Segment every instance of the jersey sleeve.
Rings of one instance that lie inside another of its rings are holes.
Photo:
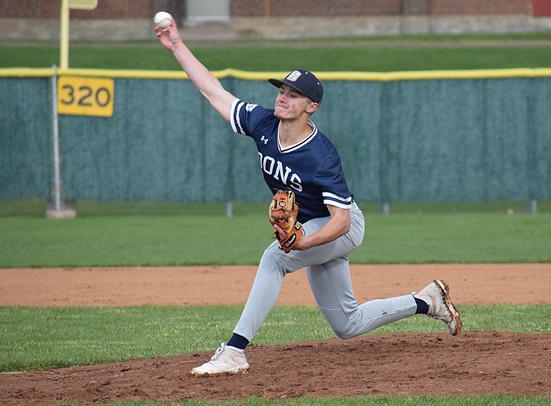
[[[349,191],[344,174],[339,156],[332,155],[323,162],[319,167],[315,174],[316,181],[320,186],[322,191],[323,203],[327,205],[332,205],[344,209],[349,209],[354,201],[352,193]]]
[[[240,134],[253,137],[256,131],[255,130],[261,127],[268,118],[273,116],[273,111],[270,110],[258,105],[249,103],[236,99],[232,106],[230,120],[231,127],[234,132]]]

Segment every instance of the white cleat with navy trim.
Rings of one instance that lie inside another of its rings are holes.
[[[205,375],[228,374],[235,374],[240,372],[244,373],[250,368],[245,356],[245,351],[231,346],[227,346],[226,343],[222,343],[213,356],[210,361],[198,367],[192,369],[191,373],[195,375]]]
[[[435,319],[444,321],[447,324],[450,334],[457,335],[461,331],[462,325],[460,318],[460,314],[455,307],[452,302],[449,295],[449,288],[447,284],[440,280],[436,279],[434,281],[419,292],[414,292],[413,296],[428,303],[429,308],[427,316]]]

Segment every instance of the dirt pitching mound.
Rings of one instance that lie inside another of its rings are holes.
[[[486,333],[466,333],[455,338],[445,333],[425,334],[370,335],[346,341],[335,339],[312,342],[264,346],[251,346],[248,350],[248,359],[251,365],[250,372],[245,374],[205,377],[197,377],[190,374],[191,368],[208,359],[213,353],[198,353],[93,366],[0,375],[0,404],[7,404],[42,405],[64,400],[78,401],[86,404],[122,400],[137,400],[144,399],[167,402],[175,402],[191,398],[215,401],[253,397],[272,399],[292,398],[304,396],[319,398],[370,395],[465,395],[476,394],[551,395],[551,345],[548,335],[528,335],[490,332]]]

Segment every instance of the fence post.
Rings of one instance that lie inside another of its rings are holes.
[[[61,211],[62,207],[61,184],[61,164],[60,159],[59,136],[59,126],[57,104],[57,69],[56,65],[53,65],[52,88],[52,127],[53,147],[54,181],[54,207],[57,212]]]
[[[531,200],[530,205],[530,211],[532,214],[536,214],[537,212],[537,200],[533,199],[535,200]]]
[[[74,207],[65,206],[63,199],[62,184],[61,157],[59,135],[59,129],[58,110],[57,105],[58,101],[57,86],[57,69],[56,65],[52,65],[53,73],[51,82],[52,90],[51,107],[52,105],[52,139],[53,161],[53,170],[54,174],[53,185],[54,193],[52,206],[49,202],[46,211],[46,218],[52,218],[59,219],[76,217],[76,211]]]

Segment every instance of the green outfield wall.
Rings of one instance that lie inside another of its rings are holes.
[[[514,69],[510,70],[371,73],[318,73],[325,86],[325,97],[320,109],[312,118],[320,130],[332,139],[340,152],[351,189],[360,203],[381,203],[484,201],[514,200],[526,201],[551,199],[551,69]],[[59,130],[62,164],[63,195],[65,199],[195,202],[240,201],[266,201],[270,193],[263,182],[254,143],[248,138],[233,134],[229,125],[218,116],[181,72],[112,71],[71,69],[57,72],[62,75],[114,78],[114,115],[107,118],[59,114]],[[49,198],[53,187],[52,120],[52,69],[0,69],[0,200],[27,197]],[[240,99],[272,107],[277,90],[265,80],[269,77],[283,77],[286,73],[250,73],[229,70],[215,72],[226,88]]]

